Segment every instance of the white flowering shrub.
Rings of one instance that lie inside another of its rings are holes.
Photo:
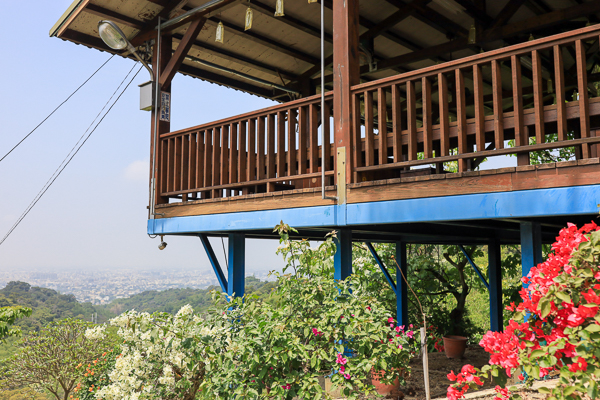
[[[200,317],[195,315],[191,306],[185,305],[175,316],[165,313],[150,314],[133,311],[127,312],[111,320],[109,324],[118,327],[118,335],[122,339],[121,352],[117,357],[113,370],[108,373],[109,382],[95,392],[95,398],[107,400],[177,399],[190,400],[195,399],[204,378],[206,369],[206,347],[216,331],[207,328]],[[93,337],[102,334],[98,329],[90,329],[86,334]]]

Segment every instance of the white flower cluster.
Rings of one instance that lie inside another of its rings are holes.
[[[85,337],[89,340],[100,340],[105,338],[106,337],[105,332],[105,328],[107,328],[103,325],[99,325],[92,328],[88,328],[85,333]]]
[[[109,374],[110,384],[95,392],[96,399],[115,400],[160,399],[163,392],[174,393],[179,380],[193,379],[193,371],[187,367],[203,363],[204,348],[198,338],[216,333],[204,325],[202,319],[195,315],[191,306],[186,304],[175,316],[166,314],[156,315],[131,311],[110,320],[111,325],[119,327],[118,333],[124,342],[114,368]],[[191,339],[195,343],[191,346],[184,344]]]

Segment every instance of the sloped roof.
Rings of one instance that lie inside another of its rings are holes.
[[[132,55],[108,48],[98,36],[97,25],[102,18],[116,22],[135,45],[140,45],[155,32],[159,15],[165,22],[197,8],[204,9],[172,30],[174,51],[193,18],[202,17],[207,19],[178,72],[265,97],[284,101],[289,99],[287,93],[272,86],[282,86],[301,93],[303,86],[310,85],[314,94],[318,83],[320,56],[320,5],[302,0],[285,0],[285,17],[274,17],[275,0],[75,0],[51,30],[50,35],[79,44],[128,57]],[[526,40],[532,35],[539,37],[570,30],[600,21],[596,16],[600,10],[600,1],[593,0],[364,0],[360,2],[360,29],[363,53],[372,55],[377,64],[376,70],[364,64],[361,69],[361,79],[365,81],[376,79],[454,59]],[[332,54],[332,0],[324,0],[325,6],[326,57]],[[221,21],[225,28],[225,43],[215,43],[216,27]],[[244,31],[245,14],[249,6],[253,11],[253,24],[250,30]],[[476,44],[468,44],[470,27],[475,25],[477,34]]]

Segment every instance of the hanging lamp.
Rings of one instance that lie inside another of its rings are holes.
[[[217,26],[216,31],[215,42],[223,43],[224,41],[224,27],[222,23],[223,22],[219,22]]]
[[[250,29],[251,29],[253,20],[253,11],[249,6],[246,11],[245,18],[245,25],[244,30],[246,31]]]
[[[276,3],[275,11],[274,16],[277,17],[281,17],[285,15],[284,12],[284,0],[277,0]]]

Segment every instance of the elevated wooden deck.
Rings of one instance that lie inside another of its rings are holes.
[[[346,156],[352,172],[345,181],[347,204],[356,203],[600,184],[598,153],[600,118],[600,74],[595,72],[600,27],[592,26],[567,33],[528,42],[351,87],[353,115],[353,143]],[[253,112],[175,132],[161,134],[157,161],[157,218],[332,205],[332,201],[321,199],[321,168],[325,170],[327,194],[333,196],[339,193],[336,146],[333,131],[333,93],[325,95],[325,124],[320,121],[320,96],[309,97]],[[575,160],[541,165],[529,165],[531,151],[552,151],[566,147],[574,148]],[[518,167],[479,171],[478,167],[485,158],[510,154],[517,156]],[[321,146],[325,146],[325,159],[321,157]]]

